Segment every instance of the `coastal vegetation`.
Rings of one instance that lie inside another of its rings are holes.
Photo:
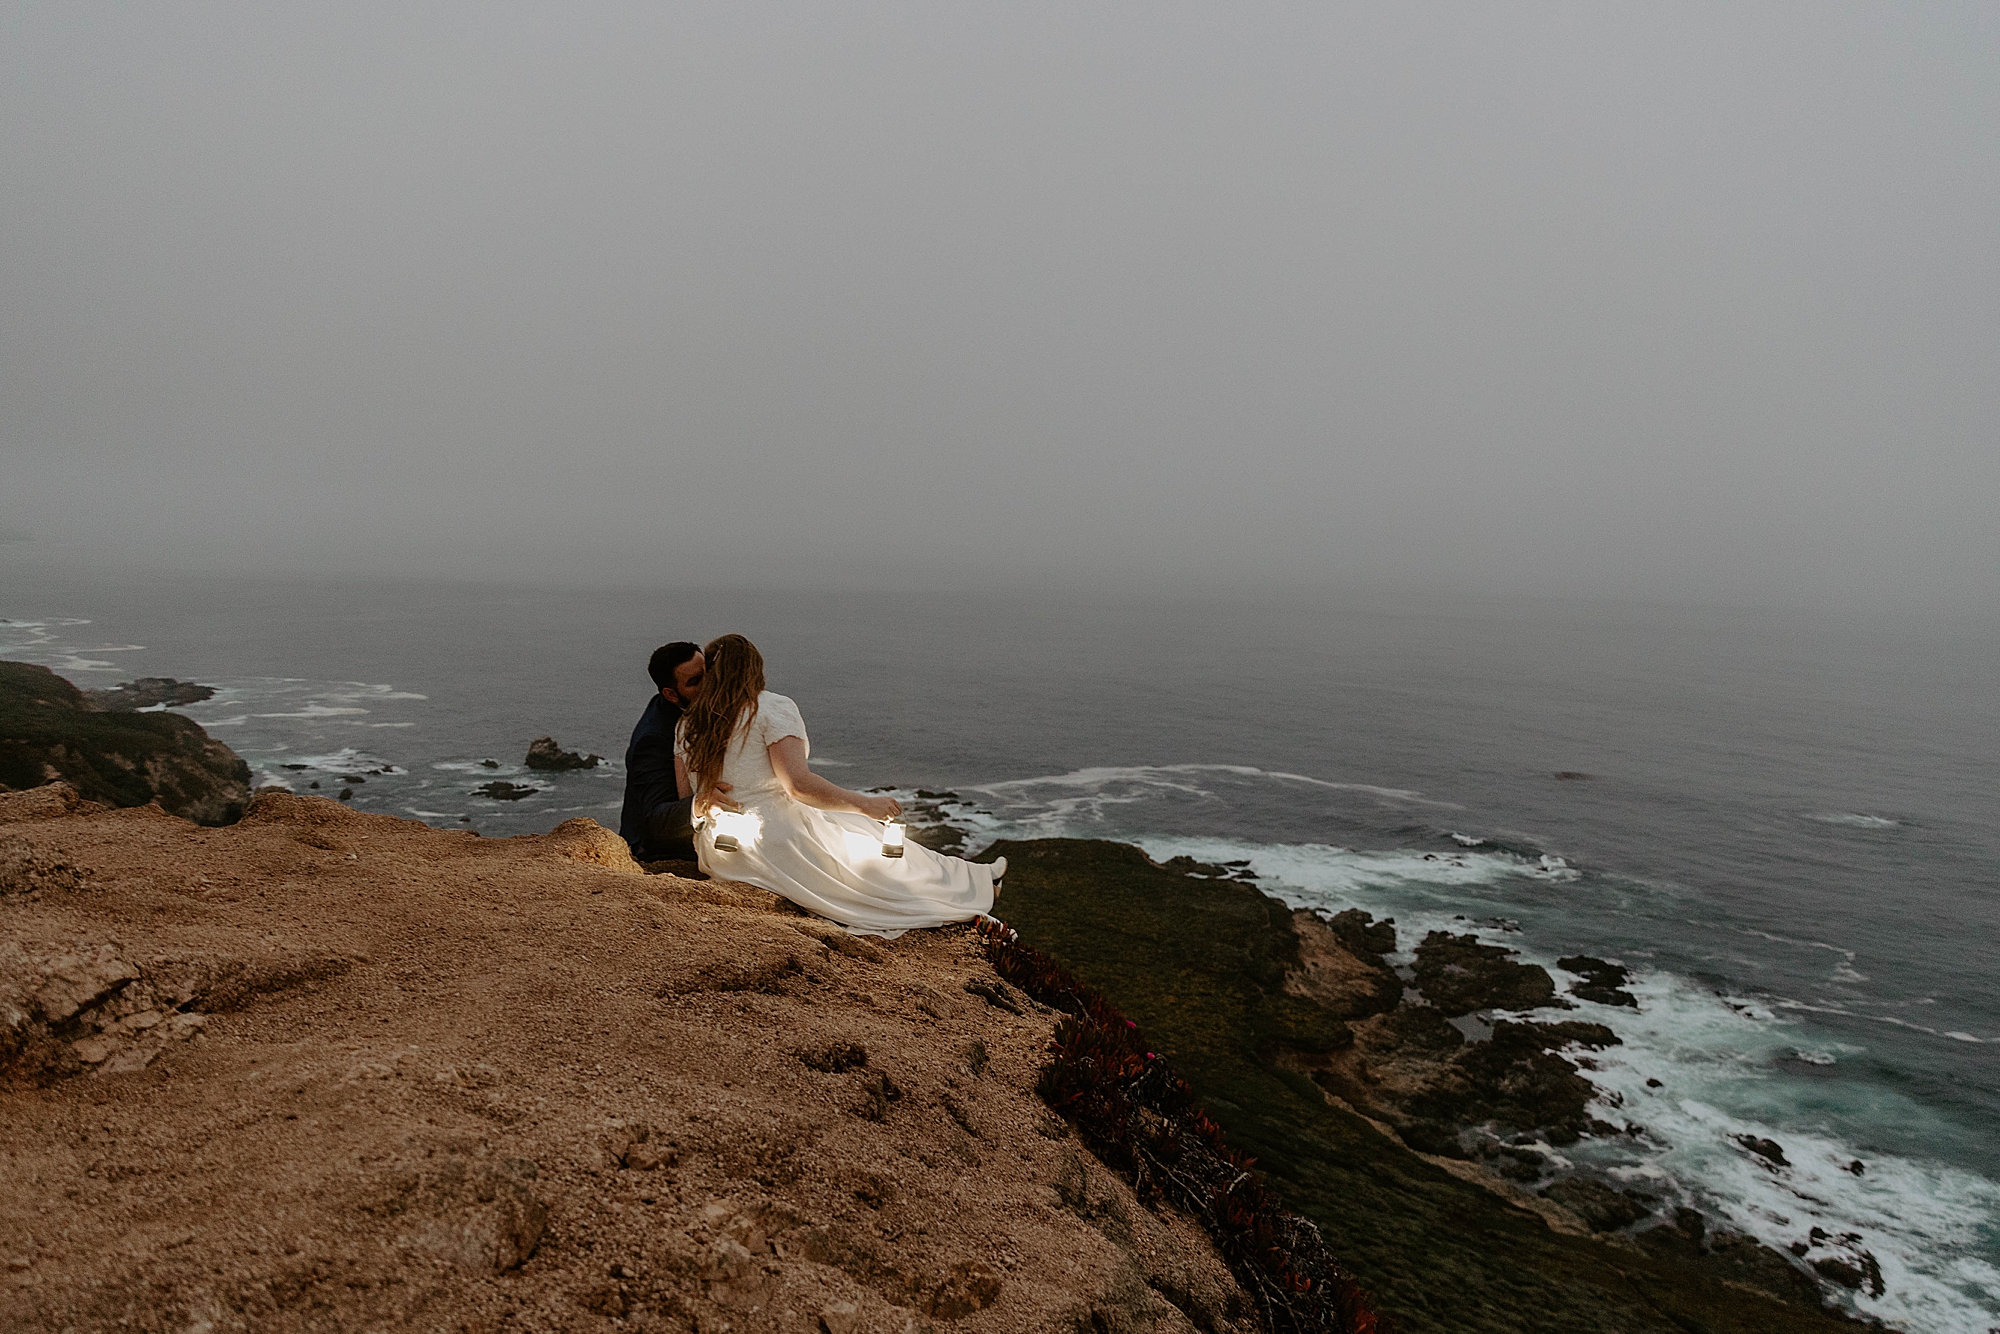
[[[1314,1075],[1352,1047],[1354,1023],[1295,993],[1311,948],[1289,908],[1246,884],[1190,867],[1161,867],[1130,846],[1091,840],[1051,839],[998,843],[1011,868],[1000,912],[1024,945],[1087,981],[1179,1075],[1237,1152],[1255,1161],[1277,1198],[1315,1223],[1331,1254],[1371,1293],[1377,1310],[1407,1334],[1524,1334],[1554,1329],[1767,1334],[1852,1328],[1846,1317],[1821,1309],[1815,1283],[1783,1258],[1744,1238],[1710,1234],[1692,1211],[1636,1232],[1591,1235],[1592,1222],[1624,1228],[1639,1221],[1626,1211],[1583,1220],[1554,1201],[1508,1191],[1499,1175],[1411,1149],[1391,1127],[1344,1107]],[[1465,1115],[1485,1122],[1496,1113],[1475,1091]],[[1519,1043],[1509,1059],[1550,1057],[1538,1042]],[[1436,1126],[1445,1109],[1431,1106],[1425,1124]]]
[[[249,801],[251,776],[246,762],[192,721],[172,712],[136,710],[204,698],[207,688],[150,677],[116,690],[85,692],[43,666],[0,660],[0,788],[27,789],[58,779],[73,786],[85,799],[116,808],[158,803],[168,812],[205,825],[225,825],[239,818]]]

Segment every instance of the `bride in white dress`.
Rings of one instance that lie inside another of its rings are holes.
[[[896,800],[843,789],[808,769],[809,742],[799,709],[790,698],[764,690],[764,661],[757,647],[741,635],[724,635],[705,648],[706,670],[698,694],[685,711],[675,737],[675,768],[681,797],[695,796],[697,857],[704,873],[765,888],[854,932],[894,938],[906,930],[962,921],[990,912],[1005,862],[977,864],[908,843],[901,858],[883,855],[884,824],[902,813]]]

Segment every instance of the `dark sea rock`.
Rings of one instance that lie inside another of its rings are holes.
[[[94,708],[81,690],[42,666],[0,661],[0,787],[23,789],[58,780],[71,784],[86,799],[117,807],[141,806],[156,801],[168,812],[204,825],[226,825],[238,820],[249,802],[251,774],[246,762],[188,718],[168,712],[107,711]]]
[[[568,771],[594,768],[603,761],[604,757],[594,754],[585,755],[575,751],[563,751],[552,736],[542,736],[531,742],[524,762],[529,769],[543,771]]]
[[[1395,952],[1397,940],[1394,919],[1374,920],[1371,914],[1359,909],[1348,909],[1325,919],[1329,929],[1350,951],[1359,955],[1380,957]]]
[[[517,785],[505,780],[496,780],[477,787],[474,791],[495,800],[517,801],[534,795],[540,790],[530,785]]]
[[[1622,966],[1589,956],[1577,955],[1559,958],[1558,967],[1581,976],[1586,980],[1571,988],[1570,994],[1584,1000],[1604,1004],[1637,1008],[1637,1000],[1631,993],[1622,989],[1630,979],[1627,970]]]
[[[90,708],[110,712],[131,712],[161,705],[180,706],[206,701],[216,694],[214,687],[163,677],[143,677],[110,688],[102,689],[85,689],[80,692]]]
[[[1358,1019],[1346,1017],[1359,995],[1379,1005],[1371,983],[1381,935],[1361,935],[1359,953],[1342,945],[1348,929],[1291,909],[1238,880],[1177,873],[1127,846],[1091,840],[1001,842],[989,851],[1010,858],[1008,889],[998,908],[1026,944],[1051,955],[1107,994],[1184,1078],[1237,1149],[1255,1158],[1286,1206],[1309,1216],[1403,1334],[1519,1334],[1552,1330],[1710,1331],[1714,1334],[1830,1334],[1851,1325],[1770,1288],[1783,1275],[1771,1269],[1755,1291],[1736,1285],[1751,1267],[1728,1246],[1715,1262],[1701,1238],[1673,1229],[1674,1246],[1658,1252],[1552,1231],[1541,1218],[1409,1151],[1463,1158],[1460,1126],[1502,1104],[1524,1117],[1581,1118],[1590,1087],[1556,1051],[1571,1044],[1608,1045],[1616,1036],[1601,1025],[1502,1023],[1485,1042],[1470,1042],[1436,1008],[1406,999]],[[1540,1180],[1554,1164],[1529,1146],[1491,1143],[1487,1156]],[[1328,1091],[1398,1129],[1402,1144],[1327,1096]],[[1757,1264],[1774,1259],[1810,1287],[1815,1280],[1787,1259],[1767,1252]],[[1439,1113],[1419,1118],[1406,1109],[1429,1092]]]
[[[1733,1137],[1740,1146],[1776,1167],[1786,1167],[1790,1166],[1782,1148],[1776,1141],[1768,1138],[1740,1134]]]
[[[1475,935],[1433,931],[1416,950],[1415,981],[1426,1000],[1449,1018],[1487,1009],[1526,1010],[1558,1004],[1553,981],[1541,966],[1516,962],[1510,950],[1481,943]]]

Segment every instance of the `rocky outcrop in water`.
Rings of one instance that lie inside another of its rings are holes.
[[[1416,948],[1415,981],[1427,1001],[1444,1016],[1456,1017],[1487,1009],[1519,1011],[1564,1004],[1556,999],[1555,986],[1547,971],[1538,966],[1514,961],[1510,950],[1482,943],[1473,935],[1434,931]]]
[[[81,694],[90,708],[110,712],[131,712],[163,706],[174,707],[203,702],[213,697],[216,692],[213,687],[166,677],[143,677],[110,688],[81,690]]]
[[[475,791],[494,800],[507,801],[517,801],[533,796],[540,790],[530,785],[518,785],[506,780],[496,780],[479,786]]]
[[[43,666],[0,661],[0,788],[26,789],[59,780],[72,786],[84,799],[119,808],[157,803],[170,813],[203,825],[226,825],[238,819],[249,801],[251,774],[243,759],[188,718],[168,712],[105,711],[94,707],[81,690]]]
[[[1589,956],[1575,955],[1558,959],[1558,967],[1583,977],[1584,981],[1571,988],[1570,994],[1580,999],[1601,1004],[1637,1008],[1637,998],[1624,988],[1629,980],[1628,971],[1622,966]]]
[[[524,763],[529,769],[543,771],[565,771],[595,768],[605,758],[599,755],[563,750],[552,736],[542,736],[531,742]]]

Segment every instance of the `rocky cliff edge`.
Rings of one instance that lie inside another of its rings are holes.
[[[1034,1093],[1055,1017],[999,983],[970,929],[915,933],[891,944],[851,938],[750,887],[642,874],[615,836],[583,819],[541,836],[491,841],[279,792],[261,793],[238,825],[209,830],[149,806],[111,811],[59,783],[0,796],[0,1137],[10,1185],[0,1196],[0,1326],[12,1330],[319,1329],[829,1331],[1250,1330],[1250,1302],[1200,1228],[1169,1209],[1147,1209],[1090,1155]]]

